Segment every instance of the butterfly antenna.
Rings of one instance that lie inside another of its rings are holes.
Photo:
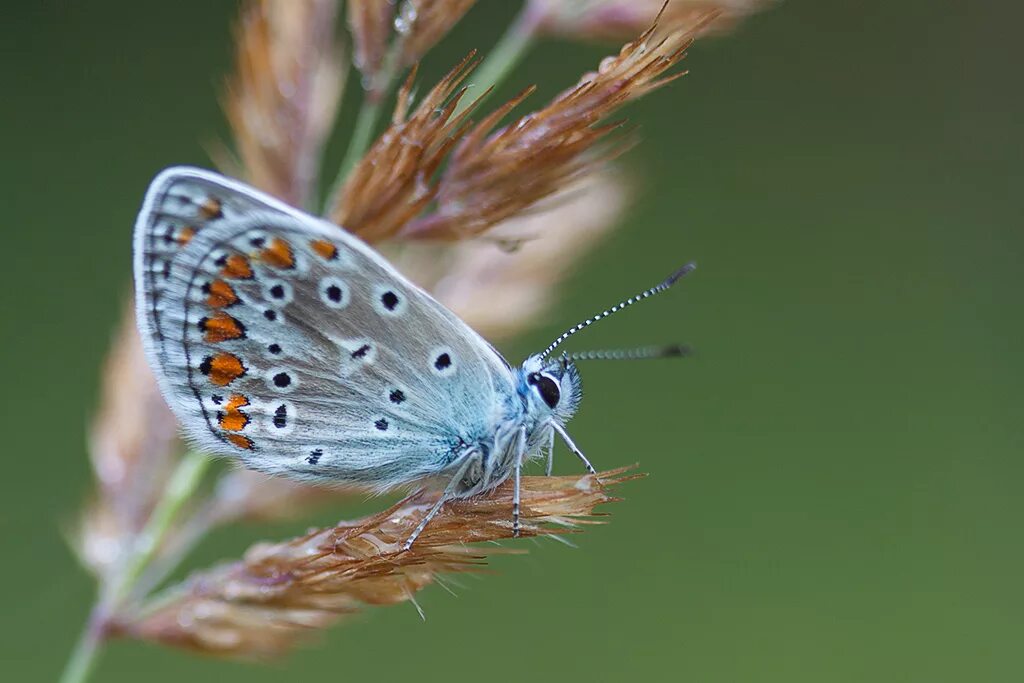
[[[539,357],[544,358],[571,336],[598,321],[631,305],[668,289],[680,279],[695,269],[697,264],[691,262],[676,271],[663,281],[657,285],[635,295],[618,304],[591,317],[571,328],[554,340]]]
[[[586,351],[564,354],[564,358],[571,361],[590,360],[627,360],[656,359],[676,357],[685,357],[691,355],[692,351],[690,347],[676,344],[662,347],[647,347],[631,349],[601,350]]]

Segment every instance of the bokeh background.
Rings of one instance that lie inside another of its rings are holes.
[[[683,339],[699,352],[681,365],[591,363],[584,369],[587,396],[572,432],[596,463],[606,468],[638,461],[651,477],[625,486],[610,524],[577,537],[578,549],[541,541],[525,557],[497,558],[493,575],[467,579],[455,598],[436,586],[420,595],[426,624],[410,605],[371,610],[330,631],[321,642],[269,667],[222,662],[133,642],[114,642],[102,658],[96,681],[425,679],[429,680],[956,681],[1015,681],[1024,678],[1022,343],[1024,114],[1018,47],[1024,7],[1014,2],[831,2],[789,0],[723,39],[702,41],[690,51],[689,76],[627,110],[645,141],[626,158],[641,190],[625,226],[569,279],[555,313],[503,351],[518,359],[579,318],[695,258],[701,269],[673,293],[588,332],[587,348]],[[99,368],[128,291],[130,228],[146,184],[158,169],[177,162],[209,165],[202,143],[225,133],[216,98],[228,65],[234,3],[9,2],[2,13],[0,198],[7,255],[0,270],[4,352],[0,357],[0,416],[6,436],[0,516],[0,666],[7,681],[55,679],[91,604],[93,586],[67,549],[63,538],[90,487],[84,434],[97,400]],[[519,68],[504,91],[539,82],[544,97],[561,90],[609,48],[545,41]],[[470,48],[491,46],[516,7],[484,0],[430,57],[427,74],[439,73]],[[221,530],[198,550],[192,566],[234,557],[255,538],[277,538],[384,504],[380,502],[326,512],[306,522]],[[571,457],[560,457],[558,471],[576,472]]]

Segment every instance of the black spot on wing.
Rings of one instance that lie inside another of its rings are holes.
[[[276,428],[281,429],[285,428],[287,425],[287,406],[283,404],[277,407],[273,419],[273,423]]]

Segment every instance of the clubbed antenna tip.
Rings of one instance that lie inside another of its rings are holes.
[[[678,344],[675,344],[664,347],[662,350],[662,357],[684,357],[692,354],[692,350],[689,346]]]
[[[696,262],[689,262],[677,270],[665,280],[664,286],[670,286],[680,279],[696,269]]]

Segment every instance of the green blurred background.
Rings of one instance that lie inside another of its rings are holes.
[[[480,680],[889,681],[1024,681],[1024,541],[1021,537],[1022,430],[1022,121],[1019,40],[1024,8],[1014,2],[789,2],[747,22],[736,34],[696,45],[687,62],[691,75],[627,110],[645,141],[627,157],[643,188],[626,226],[570,279],[556,313],[504,351],[517,359],[577,319],[694,258],[702,267],[674,294],[588,333],[587,347],[682,339],[696,347],[699,356],[680,365],[595,364],[585,367],[586,402],[572,429],[578,441],[602,468],[639,461],[651,477],[624,487],[611,524],[578,537],[578,550],[542,541],[525,556],[494,560],[495,575],[468,580],[456,599],[436,586],[420,596],[427,623],[408,605],[371,610],[328,632],[322,643],[267,667],[205,659],[135,642],[114,642],[102,658],[96,681],[391,680],[399,676],[460,681]],[[94,588],[62,539],[90,486],[84,434],[97,400],[99,368],[127,293],[131,224],[147,182],[159,168],[180,162],[207,165],[202,143],[224,133],[217,88],[230,63],[233,3],[187,2],[7,3],[0,23],[3,159],[0,164],[5,242],[11,248],[0,272],[6,352],[0,356],[6,466],[0,512],[0,663],[6,681],[54,680],[87,613]],[[547,41],[532,52],[504,90],[539,82],[535,105],[594,65],[609,48]],[[483,1],[428,60],[427,74],[437,74],[471,47],[488,48],[513,13],[515,3]],[[281,538],[304,529],[306,522],[220,531],[201,546],[193,565],[235,556],[255,538]],[[354,513],[346,507],[318,516],[319,523]],[[558,471],[578,471],[563,454]]]

